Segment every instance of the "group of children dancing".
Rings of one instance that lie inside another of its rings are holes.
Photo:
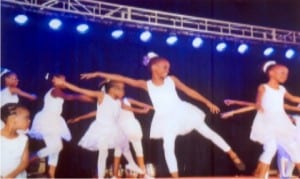
[[[245,170],[245,165],[236,153],[223,138],[210,128],[205,122],[205,113],[198,107],[181,99],[176,90],[183,92],[188,96],[206,105],[213,114],[219,113],[220,109],[210,101],[198,92],[186,85],[174,76],[169,76],[170,62],[166,59],[150,51],[144,60],[151,73],[151,80],[134,79],[116,74],[97,72],[81,74],[81,79],[103,78],[104,80],[101,84],[102,90],[91,90],[82,88],[68,82],[63,75],[53,75],[52,80],[53,87],[45,94],[43,109],[36,114],[28,134],[31,137],[45,141],[46,146],[38,151],[36,156],[29,158],[28,144],[24,131],[29,127],[29,113],[26,107],[17,104],[19,95],[34,101],[36,96],[23,91],[18,88],[18,80],[16,74],[9,71],[2,76],[5,81],[5,87],[1,92],[1,119],[4,123],[1,130],[1,149],[5,158],[1,160],[0,177],[25,177],[24,171],[30,159],[48,157],[49,167],[48,171],[49,177],[54,178],[60,151],[63,147],[62,140],[70,141],[72,137],[66,122],[61,116],[64,100],[79,100],[83,102],[96,103],[96,110],[68,121],[69,124],[93,117],[95,118],[79,142],[80,147],[93,151],[98,151],[97,176],[102,179],[105,175],[106,161],[109,149],[114,149],[114,176],[118,177],[118,168],[122,154],[128,162],[126,168],[135,172],[144,177],[148,176],[146,172],[142,144],[142,132],[140,124],[135,118],[134,113],[145,114],[154,109],[154,115],[150,130],[150,139],[161,139],[163,143],[163,151],[169,172],[172,177],[179,177],[175,148],[175,141],[178,135],[185,135],[194,130],[209,140],[226,153],[238,170]],[[288,78],[288,68],[271,60],[264,65],[263,70],[269,78],[268,82],[259,86],[256,102],[249,102],[233,100],[225,100],[226,105],[242,105],[242,108],[220,114],[224,119],[240,113],[257,110],[249,139],[263,144],[263,151],[261,155],[254,175],[261,178],[267,177],[271,160],[278,149],[282,157],[278,161],[282,177],[292,174],[294,164],[300,174],[300,143],[299,116],[294,116],[292,121],[284,109],[299,112],[300,106],[284,105],[284,98],[295,104],[300,104],[300,97],[291,95],[282,85]],[[146,91],[150,97],[152,105],[125,97],[125,84]],[[133,158],[129,146],[130,141],[136,154],[136,163]],[[68,89],[79,94],[66,94],[62,89]]]

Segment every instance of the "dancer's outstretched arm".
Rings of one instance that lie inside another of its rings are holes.
[[[292,102],[296,103],[300,103],[300,97],[299,96],[295,96],[291,94],[288,92],[286,92],[284,97],[286,97],[284,98]]]
[[[54,77],[53,80],[53,81],[57,86],[61,86],[69,89],[75,92],[80,93],[87,96],[94,98],[95,98],[99,101],[101,102],[103,98],[104,94],[103,92],[99,91],[90,90],[82,88],[79,87],[72,84],[68,82],[63,79],[58,78]]]
[[[73,94],[69,94],[64,92],[60,89],[54,89],[51,93],[52,96],[57,97],[64,98],[62,99],[70,101],[75,100],[77,100],[85,102],[94,102],[94,99],[88,96],[84,95]]]
[[[94,72],[92,73],[87,73],[81,74],[81,79],[88,79],[100,77],[103,78],[110,80],[119,81],[129,85],[133,87],[139,88],[143,89],[147,91],[147,85],[145,80],[138,80],[131,78],[116,74],[113,74],[101,72]]]
[[[93,117],[96,117],[96,111],[91,111],[93,112],[90,112],[86,114],[82,115],[72,119],[68,120],[67,123],[71,123],[70,124],[78,122],[84,120],[89,119]]]
[[[226,119],[230,117],[232,117],[237,114],[240,114],[245,113],[251,111],[253,111],[257,109],[256,106],[251,105],[253,106],[248,106],[244,107],[234,110],[229,111],[227,112],[221,113],[221,118]]]
[[[31,100],[36,100],[37,98],[38,97],[34,94],[31,94],[27,92],[23,91],[19,88],[14,87],[16,88],[12,88],[9,90],[13,93],[28,99]]]
[[[131,98],[127,98],[128,102],[133,105],[143,108],[148,108],[153,110],[154,109],[153,106],[150,105],[136,100]]]
[[[177,78],[175,76],[171,76],[175,84],[176,88],[177,88],[186,94],[190,97],[203,103],[209,108],[212,113],[219,113],[220,111],[220,109],[210,101],[198,92],[191,88],[186,85]]]
[[[288,104],[284,104],[284,108],[287,110],[295,112],[300,112],[300,106],[293,106]]]
[[[255,106],[256,104],[252,102],[237,100],[229,99],[225,99],[224,102],[227,106],[235,105],[246,106]]]

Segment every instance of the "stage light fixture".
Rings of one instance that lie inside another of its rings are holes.
[[[118,39],[122,37],[124,33],[124,31],[120,29],[112,31],[111,35],[114,39]]]
[[[274,48],[270,47],[269,47],[265,49],[263,53],[265,57],[266,56],[269,56],[274,53]]]
[[[17,24],[22,25],[26,24],[27,20],[28,22],[28,17],[27,16],[23,14],[18,14],[20,15],[15,16],[14,20]]]
[[[227,45],[225,42],[221,42],[217,44],[219,45],[216,46],[216,50],[219,52],[222,52],[226,49]]]
[[[295,50],[294,50],[290,48],[289,50],[288,48],[285,54],[285,56],[288,60],[289,59],[293,58],[295,54]]]
[[[166,43],[169,45],[174,45],[178,40],[178,39],[176,35],[172,35],[170,36],[166,39]]]
[[[249,48],[247,44],[243,43],[244,44],[240,44],[238,48],[238,52],[241,54],[244,54],[248,49]]]
[[[61,20],[60,20],[56,18],[55,18],[51,20],[50,19],[49,26],[50,28],[54,30],[57,30],[61,28],[62,24]]]
[[[192,43],[192,44],[194,48],[198,48],[202,46],[203,42],[202,38],[198,37],[196,37],[196,39],[195,37]]]
[[[142,32],[140,36],[140,40],[144,42],[148,42],[151,38],[152,36],[151,32],[147,30],[147,31]]]
[[[89,30],[89,26],[86,24],[80,24],[78,25],[77,25],[76,29],[80,34],[84,34],[85,33]]]

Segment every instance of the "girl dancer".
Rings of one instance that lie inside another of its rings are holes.
[[[277,150],[277,145],[281,145],[288,153],[300,172],[300,151],[297,146],[296,137],[297,137],[296,128],[292,123],[284,110],[284,98],[292,102],[299,103],[300,101],[300,97],[294,96],[287,92],[285,88],[279,84],[286,82],[288,75],[288,71],[287,67],[283,65],[277,64],[273,61],[269,61],[264,65],[263,70],[269,77],[269,81],[265,84],[261,84],[258,89],[257,101],[256,103],[258,110],[258,112],[254,120],[250,136],[251,140],[259,142],[264,145],[263,146],[264,151],[260,157],[256,173],[257,177],[264,177],[269,169],[270,163]]]
[[[16,131],[20,130],[24,130],[28,129],[30,122],[30,115],[28,109],[21,105],[14,103],[7,103],[1,107],[1,118],[5,125],[1,130],[0,141],[1,152],[0,169],[0,178],[27,178],[25,169],[27,168],[29,161],[29,155],[28,146],[27,142],[28,140],[27,136],[23,134],[20,134]]]
[[[293,162],[292,163],[291,158],[288,154],[284,149],[284,148],[279,145],[277,147],[277,163],[279,171],[280,177],[281,178],[287,178],[292,177],[293,171],[295,166]],[[238,105],[247,106],[242,108],[222,113],[222,118],[228,118],[233,116],[237,114],[239,114],[256,109],[255,103],[248,102],[236,100],[226,99],[228,100],[224,100],[225,104],[229,106],[234,104]],[[299,115],[293,115],[292,118],[293,122],[296,126],[298,129],[298,135],[300,135],[300,119]],[[284,108],[287,110],[296,112],[300,113],[300,105],[297,106],[299,107],[291,106],[285,103]],[[300,140],[299,143],[298,145],[300,145]]]
[[[105,174],[106,160],[108,153],[108,149],[115,148],[122,151],[129,164],[125,167],[142,174],[143,172],[135,163],[131,154],[129,146],[126,139],[122,139],[122,135],[124,137],[121,130],[118,126],[117,121],[121,108],[121,104],[120,100],[124,95],[124,84],[120,82],[115,81],[111,81],[107,83],[106,88],[107,94],[103,92],[99,91],[94,91],[80,88],[74,85],[67,82],[63,79],[55,78],[55,84],[62,86],[74,91],[97,99],[97,103],[96,120],[92,122],[89,128],[79,142],[79,145],[89,150],[94,151],[99,151],[98,158],[98,177],[103,178]],[[130,108],[123,106],[125,109],[131,110]],[[93,114],[93,112],[88,114],[88,115]]]
[[[63,107],[64,100],[79,100],[88,102],[92,102],[93,100],[87,97],[77,95],[67,94],[62,91],[64,89],[60,86],[57,86],[53,81],[54,78],[65,79],[64,75],[54,75],[52,80],[53,86],[46,94],[44,98],[44,105],[42,110],[35,115],[31,129],[29,133],[30,136],[37,139],[43,139],[46,145],[47,146],[36,153],[39,158],[48,157],[48,162],[49,168],[48,173],[51,178],[55,178],[55,172],[59,157],[59,154],[63,147],[62,140],[63,139],[67,141],[71,141],[71,135],[69,130],[64,120],[61,115]]]
[[[122,109],[119,117],[117,122],[124,134],[125,134],[126,139],[126,143],[128,139],[131,142],[136,155],[137,162],[140,168],[145,172],[144,156],[143,151],[142,144],[141,139],[142,141],[142,130],[140,125],[133,113],[133,112],[143,114],[148,112],[148,111],[153,108],[147,104],[137,101],[133,99],[125,98],[123,98],[123,104],[129,106],[134,105],[140,108],[133,108],[132,107],[133,111]],[[118,175],[118,171],[120,163],[121,157],[121,151],[119,150],[115,150],[114,155],[114,172],[113,170],[114,176],[120,177]],[[77,117],[74,119],[68,121],[69,123],[73,123],[96,116],[96,111]]]
[[[5,73],[1,74],[1,81],[3,78],[4,87],[1,91],[1,106],[2,106],[8,103],[18,103],[19,101],[19,96],[26,98],[30,100],[36,100],[37,98],[34,94],[30,94],[21,90],[22,89],[18,88],[18,83],[19,81],[16,73],[8,70],[6,70]],[[4,124],[1,120],[1,125],[0,127],[2,128]]]
[[[178,135],[184,135],[195,129],[198,132],[210,140],[228,154],[238,169],[243,170],[245,166],[234,151],[230,147],[220,136],[208,127],[204,121],[205,115],[200,109],[195,106],[180,99],[176,91],[176,88],[182,91],[189,96],[207,105],[207,107],[214,113],[219,113],[219,108],[212,103],[202,95],[187,86],[174,76],[168,76],[170,65],[169,61],[167,59],[160,57],[153,53],[149,53],[146,59],[147,65],[150,69],[152,74],[151,80],[146,81],[133,79],[119,75],[99,72],[82,74],[82,79],[88,79],[98,77],[114,80],[121,81],[131,86],[143,89],[148,92],[154,106],[155,112],[154,117],[152,121],[150,133],[150,138],[157,139],[163,139],[163,144],[166,161],[170,173],[172,177],[178,177],[177,161],[175,155],[175,140]]]

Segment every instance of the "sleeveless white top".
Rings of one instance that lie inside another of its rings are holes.
[[[19,102],[19,98],[17,94],[12,94],[7,86],[6,88],[2,89],[1,92],[1,107],[6,104],[9,103],[17,103]]]
[[[30,132],[30,136],[37,138],[43,138],[50,135],[60,136],[62,138],[68,141],[71,140],[71,134],[67,125],[65,121],[62,117],[61,114],[63,109],[63,105],[64,99],[60,97],[53,97],[50,92],[54,91],[52,87],[46,94],[44,98],[44,104],[43,109],[36,114],[34,118]]]
[[[63,107],[64,99],[59,97],[53,97],[51,94],[51,93],[54,88],[51,88],[46,94],[44,98],[44,105],[43,110],[48,111],[46,112],[51,112],[52,115],[61,115]]]
[[[273,89],[268,84],[264,84],[265,91],[262,97],[261,103],[263,110],[262,112],[259,111],[256,116],[253,123],[250,138],[255,141],[263,143],[272,138],[278,141],[284,141],[289,140],[296,137],[296,127],[292,123],[289,117],[284,109],[284,97],[286,90],[281,84],[278,89]]]
[[[184,135],[192,131],[200,122],[204,122],[205,116],[202,110],[195,106],[191,104],[180,99],[177,93],[175,84],[171,77],[167,76],[164,80],[163,85],[157,86],[150,80],[147,81],[147,87],[150,98],[154,107],[155,111],[151,126],[150,133],[150,138],[162,138],[166,135],[172,133],[176,135]]]
[[[92,151],[96,151],[100,148],[106,149],[111,148],[118,146],[121,140],[120,135],[121,137],[121,131],[118,125],[117,121],[120,114],[121,108],[121,104],[120,100],[113,99],[113,98],[105,93],[101,104],[97,104],[96,120],[92,122],[88,129],[84,135],[79,142],[79,145],[87,149]]]
[[[118,119],[118,122],[122,131],[129,141],[133,142],[135,141],[139,141],[141,140],[143,135],[140,123],[138,121],[135,117],[134,113],[133,112],[128,110],[122,109],[120,113],[120,115]],[[131,106],[131,105],[126,97],[123,100],[123,104],[128,105],[126,106]]]
[[[180,102],[181,102],[181,100],[178,95],[176,89],[175,85],[170,76],[166,77],[163,84],[159,86],[157,86],[150,80],[147,81],[147,86],[149,95],[153,104],[156,113],[163,113],[167,110],[171,110],[173,106]]]
[[[22,155],[23,153],[28,139],[27,136],[20,134],[19,136],[13,139],[9,139],[5,137],[1,136],[0,135],[1,150],[0,155],[1,153],[1,157],[0,164],[1,162],[0,169],[0,176],[5,176],[14,170],[20,164]],[[16,178],[26,178],[26,171],[22,171]]]

